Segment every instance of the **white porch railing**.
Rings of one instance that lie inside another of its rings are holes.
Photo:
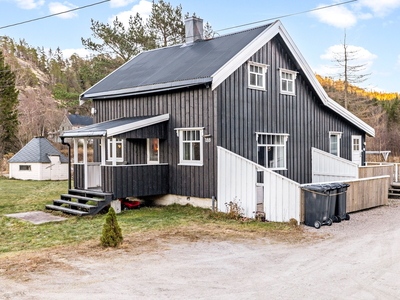
[[[219,211],[227,212],[226,203],[233,202],[237,202],[242,208],[246,217],[254,218],[257,207],[257,186],[263,186],[263,206],[266,219],[270,221],[283,222],[288,222],[292,217],[300,223],[300,214],[301,192],[299,184],[266,168],[221,147],[218,147],[218,189],[217,202]],[[257,184],[257,174],[262,173],[263,180]]]
[[[324,182],[339,181],[358,179],[359,175],[358,169],[358,165],[350,161],[340,157],[331,154],[316,148],[312,148],[312,183]]]
[[[87,178],[87,187],[89,188],[93,188],[100,187],[101,185],[101,168],[100,163],[88,163],[87,170],[88,171]]]

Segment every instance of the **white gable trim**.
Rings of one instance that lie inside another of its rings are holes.
[[[149,126],[163,122],[169,120],[169,114],[165,114],[157,116],[154,117],[139,121],[133,122],[132,123],[107,129],[106,134],[107,137],[109,137],[117,135],[134,130]]]
[[[238,68],[243,64],[255,53],[279,33],[304,73],[323,103],[325,105],[361,129],[371,136],[375,136],[375,130],[367,124],[329,97],[318,81],[312,70],[304,58],[286,30],[280,21],[278,20],[266,29],[223,66],[212,75],[213,80],[212,91],[216,88]]]

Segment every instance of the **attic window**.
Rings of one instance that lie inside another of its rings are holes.
[[[298,72],[289,70],[281,69],[280,70],[280,93],[282,94],[291,95],[295,95],[295,80]]]
[[[266,81],[265,78],[266,71],[268,66],[263,64],[251,62],[249,62],[249,66],[248,71],[249,72],[248,77],[248,87],[254,89],[265,90]]]

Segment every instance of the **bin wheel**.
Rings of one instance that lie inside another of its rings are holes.
[[[125,211],[129,210],[129,207],[128,206],[124,206],[123,209]]]
[[[335,216],[334,219],[335,217],[334,222],[339,223],[341,222],[341,217],[339,216]]]
[[[319,221],[315,221],[314,226],[317,230],[318,229],[321,227],[321,222]]]
[[[331,221],[333,220],[329,218],[327,221],[327,225],[330,226],[331,226],[333,222]]]
[[[346,213],[345,221],[346,220],[350,220],[350,215]]]

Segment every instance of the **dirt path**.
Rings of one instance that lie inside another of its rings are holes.
[[[168,249],[161,249],[151,254],[132,255],[128,252],[119,253],[115,258],[99,259],[94,256],[72,261],[64,258],[71,266],[73,270],[53,269],[34,275],[30,281],[13,280],[0,277],[0,299],[250,299],[400,299],[400,206],[392,206],[379,208],[351,215],[351,221],[322,227],[318,233],[329,237],[322,240],[300,244],[285,244],[273,242],[269,240],[242,242],[225,241],[221,242],[209,242],[205,241],[168,245]],[[305,230],[315,232],[311,227]]]

